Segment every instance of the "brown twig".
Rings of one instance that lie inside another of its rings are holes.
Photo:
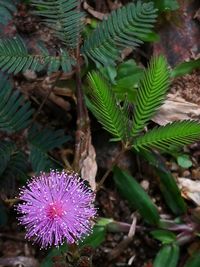
[[[116,156],[113,160],[109,168],[105,173],[98,184],[96,190],[96,192],[100,189],[103,184],[111,172],[113,168],[118,162],[118,161],[120,158],[125,152],[126,151],[128,150],[127,147],[122,144],[122,148],[121,150]]]
[[[35,114],[34,114],[31,125],[34,123],[37,117],[40,113],[45,104],[48,99],[50,95],[54,89],[56,85],[56,84],[59,80],[62,75],[62,72],[60,71],[51,87],[48,91],[45,97],[39,107]]]
[[[79,41],[77,46],[76,53],[76,58],[77,62],[76,67],[76,87],[77,109],[77,127],[75,139],[75,153],[73,165],[73,169],[77,172],[81,172],[82,163],[84,159],[87,155],[89,141],[87,140],[90,140],[90,133],[89,118],[87,109],[85,104],[83,90],[82,86],[81,71],[81,63],[80,46]],[[78,8],[80,9],[80,0]]]
[[[136,223],[137,221],[135,215],[134,217],[128,233],[128,236],[119,243],[112,251],[108,257],[109,261],[111,261],[118,257],[128,246],[133,239],[134,236],[136,231]]]

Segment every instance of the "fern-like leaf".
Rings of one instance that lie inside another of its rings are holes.
[[[137,135],[141,131],[142,131],[150,119],[155,113],[160,106],[161,106],[164,101],[169,85],[169,72],[167,68],[167,64],[165,59],[163,56],[159,56],[152,59],[148,68],[145,73],[143,78],[141,80],[136,99],[135,108],[132,127],[131,134],[133,136]]]
[[[4,172],[3,175],[3,176],[16,179],[16,178],[20,178],[21,181],[26,181],[28,175],[27,174],[28,168],[27,155],[23,154],[25,153],[21,151],[15,151],[11,156],[10,160],[7,167]]]
[[[15,148],[15,147],[14,143],[6,141],[1,141],[0,144],[0,160],[1,158],[0,163],[0,176],[3,173],[7,166],[9,161],[12,154],[12,152]]]
[[[29,157],[31,164],[32,168],[35,173],[40,173],[38,172],[43,171],[47,172],[51,169],[55,169],[55,162],[52,162],[54,161],[50,159],[49,155],[45,152],[42,151],[36,147],[32,146],[31,145],[30,154],[30,159]]]
[[[157,14],[152,2],[142,4],[139,0],[136,4],[132,3],[129,4],[112,12],[109,16],[100,23],[94,31],[84,43],[82,50],[83,54],[91,58],[94,62],[103,64],[104,65],[114,65],[116,60],[118,60],[121,52],[124,48],[129,47],[134,48],[138,46],[143,43],[142,39],[143,40],[151,30],[154,24]]]
[[[60,147],[61,145],[69,140],[69,136],[65,135],[63,130],[58,130],[54,131],[50,129],[44,128],[46,129],[41,130],[41,127],[34,125],[30,130],[29,132],[28,139],[30,146],[30,161],[32,165],[33,170],[36,172],[43,171],[47,171],[51,168],[55,168],[55,160],[49,156],[48,152],[53,149],[57,147]]]
[[[28,69],[35,70],[39,71],[45,67],[47,67],[49,73],[56,71],[62,66],[63,71],[67,72],[71,70],[72,65],[74,64],[74,59],[70,58],[67,52],[62,50],[60,56],[55,57],[48,54],[47,52],[42,54],[34,55],[29,54],[26,47],[24,43],[20,37],[14,37],[16,38],[0,40],[0,69],[9,73],[13,73],[15,74],[21,71],[24,71]]]
[[[0,130],[9,132],[10,133],[18,131],[25,128],[29,125],[33,111],[33,109],[32,109],[29,101],[25,101],[23,97],[20,93],[19,91],[13,91],[12,88],[11,84],[7,77],[1,74],[0,75]]]
[[[84,14],[78,10],[78,0],[50,0],[46,1],[31,0],[31,3],[38,9],[34,13],[44,18],[43,20],[45,24],[51,28],[54,32],[57,38],[58,38],[69,48],[74,48],[78,45],[79,35],[83,27],[83,20]]]
[[[13,1],[11,0],[0,0],[0,24],[6,25],[12,18],[12,13],[15,12],[16,12],[16,7]]]
[[[20,151],[18,151],[14,143],[10,141],[1,141],[0,144],[0,176],[5,177],[12,178],[10,177],[14,178],[18,177],[23,178],[26,176],[27,166],[27,159],[24,153]]]
[[[196,121],[189,120],[185,120],[183,121],[177,121],[154,129],[149,131],[145,134],[136,138],[133,144],[133,147],[138,150],[141,149],[145,149],[154,148],[165,151],[174,150],[184,145],[187,145],[192,143],[200,139],[200,124]]]
[[[91,72],[88,77],[90,89],[90,95],[91,103],[89,100],[87,104],[89,108],[96,117],[98,121],[102,124],[105,129],[112,134],[116,138],[120,140],[124,139],[124,132],[126,132],[126,127],[124,122],[126,121],[124,117],[120,106],[117,105],[117,101],[113,91],[106,81],[96,72]]]

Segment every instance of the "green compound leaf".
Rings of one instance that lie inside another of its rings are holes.
[[[159,127],[149,131],[145,134],[136,138],[133,144],[133,146],[136,150],[143,149],[155,148],[162,151],[171,151],[176,150],[181,147],[192,143],[200,139],[200,124],[196,121],[188,120],[184,120],[182,121],[176,121],[172,123],[170,123],[164,126]]]
[[[185,62],[181,63],[177,66],[171,71],[171,77],[175,78],[181,76],[182,76],[191,72],[195,69],[200,69],[200,59],[196,59],[198,60],[192,60],[188,62]]]
[[[69,136],[65,135],[63,130],[57,130],[55,131],[50,129],[44,128],[46,129],[41,129],[41,127],[35,125],[30,129],[28,137],[28,141],[30,145],[30,159],[32,166],[33,170],[37,173],[41,171],[48,171],[52,168],[58,168],[58,167],[55,160],[49,156],[48,152],[55,148],[60,147],[61,145],[69,140]]]
[[[179,250],[180,250],[178,245],[174,244],[170,245],[164,245],[158,253],[154,261],[153,266],[154,267],[177,267],[179,256]]]
[[[162,104],[164,102],[169,85],[169,72],[167,66],[167,62],[163,56],[162,56],[152,58],[152,59],[148,68],[145,72],[143,78],[138,89],[135,106],[135,110],[133,120],[132,128],[131,133],[133,137],[143,130],[146,125],[151,118]]]
[[[21,151],[16,151],[18,150],[14,151],[12,155],[11,156],[10,160],[7,167],[4,172],[3,175],[7,176],[6,177],[20,178],[20,182],[24,183],[27,179],[28,175],[27,176],[28,167],[27,156]]]
[[[7,25],[8,23],[12,18],[12,13],[17,11],[16,7],[14,3],[14,1],[10,0],[0,0],[0,24]]]
[[[176,239],[176,235],[172,232],[165,230],[153,230],[155,231],[151,231],[151,235],[156,239],[160,241],[164,244],[169,244],[175,241]]]
[[[107,225],[108,225],[113,221],[112,219],[100,218],[97,222],[93,228],[93,232],[81,242],[79,246],[81,247],[84,246],[90,246],[94,248],[96,248],[98,247],[105,241],[106,237],[106,231]]]
[[[114,168],[114,180],[117,187],[122,196],[127,199],[130,205],[136,208],[141,215],[144,219],[147,222],[154,225],[158,225],[159,221],[159,214],[157,208],[148,195],[134,178],[124,171],[118,168]]]
[[[37,174],[42,171],[48,172],[51,169],[57,168],[55,166],[55,163],[50,158],[47,152],[44,152],[37,148],[33,146],[30,146],[30,157],[29,157],[32,167],[33,171]]]
[[[1,141],[0,144],[0,176],[5,179],[10,178],[20,178],[21,183],[27,179],[27,173],[28,169],[27,158],[25,154],[21,151],[17,150],[17,149],[14,143],[9,141]]]
[[[123,100],[123,101],[127,99],[130,102],[135,102],[135,96],[137,91],[136,88],[138,86],[139,82],[142,77],[144,72],[142,68],[138,66],[134,60],[130,59],[122,63],[117,66],[117,73],[114,86],[113,87],[114,92],[116,93],[118,99]]]
[[[1,141],[0,144],[0,160],[1,158],[0,163],[0,176],[3,173],[7,166],[10,160],[13,150],[17,149],[16,148],[13,142],[5,141]]]
[[[23,96],[21,95],[19,91],[13,91],[11,84],[11,82],[6,78],[8,77],[0,73],[0,131],[6,131],[10,133],[12,133],[23,129],[27,127],[30,123],[32,114],[33,114],[33,109],[32,109],[29,101],[25,101]]]
[[[152,2],[146,3],[142,3],[140,0],[136,3],[131,3],[127,5],[112,12],[107,18],[103,20],[91,34],[88,39],[86,39],[82,48],[82,53],[86,56],[90,58],[98,65],[99,63],[105,66],[111,65],[115,65],[115,62],[120,59],[120,54],[124,48],[128,47],[135,48],[139,46],[151,31],[155,22],[157,16],[156,11]]]
[[[173,11],[178,9],[179,8],[179,4],[177,0],[161,0],[163,1],[158,0],[154,0],[155,4],[155,5],[159,10],[160,12],[167,11]]]
[[[56,37],[60,39],[68,48],[76,48],[79,41],[79,35],[83,28],[83,23],[84,13],[80,12],[78,8],[78,0],[50,0],[46,1],[31,0],[32,5],[37,9],[33,13],[42,17],[43,17],[43,21],[46,25],[52,29]]]
[[[87,101],[88,108],[89,108],[98,120],[103,126],[106,130],[119,140],[122,140],[126,131],[126,120],[122,110],[118,104],[117,106],[117,100],[114,93],[108,83],[101,76],[101,75],[96,72],[89,73],[88,79],[90,88],[89,94],[90,92],[90,101]]]
[[[182,199],[181,193],[173,176],[169,170],[168,170],[163,161],[161,157],[153,151],[141,150],[136,152],[151,165],[155,168],[155,171],[158,177],[158,184],[163,195],[166,203],[175,215],[180,215],[185,213],[187,209],[186,205],[183,198]]]
[[[16,74],[22,71],[29,70],[39,71],[47,67],[48,73],[58,71],[60,66],[64,72],[70,71],[75,62],[68,54],[65,50],[61,50],[59,56],[52,56],[47,53],[43,52],[42,54],[32,55],[29,54],[26,46],[22,39],[18,36],[10,39],[6,39],[0,40],[0,69],[8,73],[12,73]]]

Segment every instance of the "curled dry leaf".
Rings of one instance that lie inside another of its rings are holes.
[[[200,206],[200,181],[198,180],[196,181],[186,178],[181,177],[177,179],[178,185],[181,191],[181,193],[183,197],[189,200],[191,200],[198,206]]]
[[[83,6],[84,10],[85,10],[94,17],[100,20],[103,20],[106,16],[106,14],[96,11],[89,5],[88,5],[86,1],[84,1]]]
[[[95,191],[96,187],[96,184],[95,179],[97,171],[96,154],[95,150],[91,142],[91,137],[88,142],[88,146],[86,158],[85,156],[82,162],[81,171],[81,177],[89,182],[90,185],[93,191]]]

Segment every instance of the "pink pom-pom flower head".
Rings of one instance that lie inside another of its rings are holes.
[[[22,203],[18,204],[16,208],[18,213],[22,215],[19,218],[20,224],[24,225],[27,231],[26,236],[27,239],[32,239],[43,248],[46,248],[53,245],[58,246],[62,244],[66,241],[69,244],[75,243],[91,232],[93,221],[96,214],[96,210],[93,204],[95,195],[94,194],[79,177],[78,174],[54,171],[52,170],[49,174],[41,173],[38,177],[34,177],[27,184],[27,186],[22,188],[19,197]]]

